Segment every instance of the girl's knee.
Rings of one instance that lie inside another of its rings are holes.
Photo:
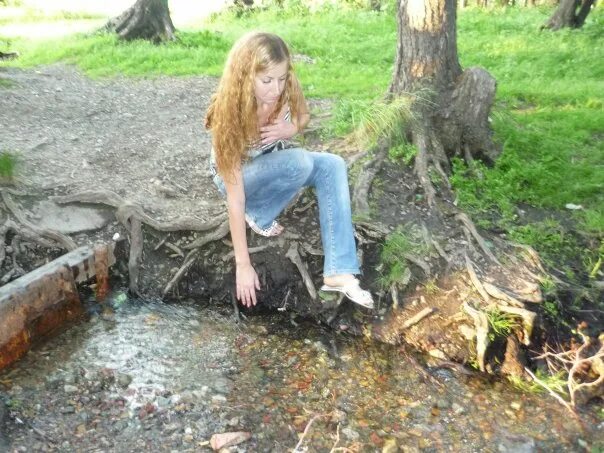
[[[288,172],[288,176],[293,179],[299,179],[304,181],[308,178],[311,173],[313,169],[314,163],[311,157],[308,152],[301,150],[294,150],[292,153],[291,159],[289,159],[287,168]]]
[[[330,172],[345,173],[347,172],[347,165],[344,159],[340,156],[335,154],[327,153],[323,153],[325,164],[326,169]]]

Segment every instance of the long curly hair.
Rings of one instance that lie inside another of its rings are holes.
[[[243,36],[235,43],[230,52],[216,92],[212,98],[205,119],[205,127],[212,131],[212,143],[215,154],[218,173],[223,177],[230,178],[234,169],[247,159],[247,150],[260,140],[260,135],[257,114],[257,102],[254,91],[254,80],[257,74],[268,69],[272,66],[287,61],[288,74],[286,86],[269,118],[269,122],[274,121],[284,104],[288,101],[292,118],[297,118],[303,97],[300,85],[294,73],[289,50],[284,41],[277,35],[263,32],[252,32]]]

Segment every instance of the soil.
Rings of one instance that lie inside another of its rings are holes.
[[[19,188],[30,194],[45,193],[70,193],[93,189],[111,190],[142,207],[158,220],[169,220],[182,215],[191,215],[205,221],[223,211],[218,192],[209,183],[207,161],[211,141],[202,124],[203,116],[217,79],[207,77],[138,79],[122,78],[91,80],[69,65],[54,65],[31,70],[0,68],[0,78],[10,81],[10,88],[2,89],[2,108],[0,112],[1,148],[18,154],[17,180]]]

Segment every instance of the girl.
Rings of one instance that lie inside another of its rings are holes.
[[[248,307],[256,305],[256,290],[260,290],[259,280],[249,258],[245,222],[257,233],[269,237],[281,234],[284,228],[274,220],[303,187],[311,186],[315,188],[318,200],[322,242],[325,258],[323,291],[341,292],[354,302],[368,308],[373,308],[373,301],[370,293],[362,289],[354,275],[359,273],[352,223],[346,165],[342,158],[333,154],[312,152],[299,148],[286,149],[286,141],[302,131],[311,118],[298,80],[294,74],[289,50],[282,39],[274,34],[254,32],[240,38],[230,51],[220,83],[207,111],[205,125],[212,133],[213,146],[210,161],[213,180],[222,194],[226,195],[230,229],[236,261],[236,292],[238,300]]]

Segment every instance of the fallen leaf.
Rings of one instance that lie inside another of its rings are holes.
[[[384,444],[384,440],[378,435],[374,432],[373,431],[370,435],[371,442],[372,441],[376,446],[380,447]]]
[[[219,433],[213,434],[210,440],[210,445],[213,450],[217,451],[223,448],[233,446],[245,441],[251,438],[251,432],[228,432],[226,433]]]

